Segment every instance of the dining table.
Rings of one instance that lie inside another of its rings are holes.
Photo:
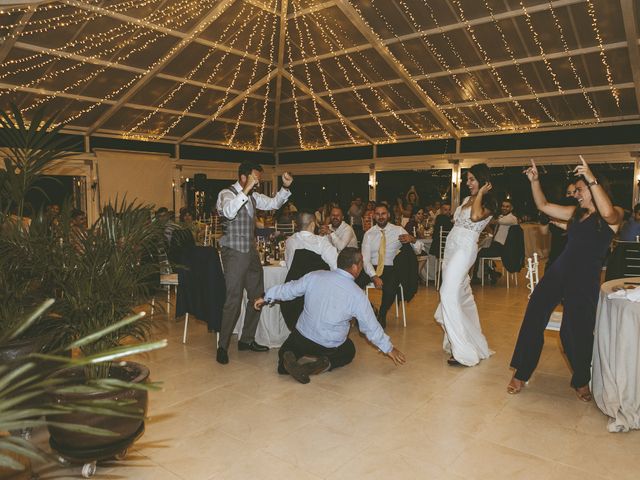
[[[598,408],[609,417],[608,428],[609,432],[624,432],[634,429],[640,429],[640,277],[627,277],[606,282],[601,286],[596,318],[595,334],[592,369],[592,393]]]

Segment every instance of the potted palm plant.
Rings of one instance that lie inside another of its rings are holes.
[[[10,340],[41,339],[27,349],[12,353],[13,359],[36,354],[41,361],[56,363],[58,356],[48,358],[45,353],[62,353],[69,344],[76,358],[90,359],[55,373],[54,380],[70,386],[64,390],[50,389],[48,400],[62,410],[46,415],[52,447],[67,458],[84,461],[95,467],[94,461],[123,451],[144,429],[143,415],[114,415],[106,408],[102,414],[96,409],[69,408],[65,406],[126,405],[143,414],[146,410],[148,368],[133,362],[111,362],[101,356],[101,352],[112,351],[117,359],[135,343],[148,339],[151,323],[144,315],[132,316],[138,306],[148,301],[159,277],[159,264],[155,255],[163,241],[161,226],[151,218],[151,207],[123,200],[104,206],[98,220],[84,232],[72,228],[68,208],[54,228],[41,213],[25,222],[28,207],[24,199],[50,163],[70,155],[59,138],[60,126],[55,127],[52,119],[45,121],[41,110],[28,123],[15,106],[10,114],[0,112],[0,146],[4,147],[4,169],[0,171],[0,308],[0,329],[12,332],[14,319],[35,306],[38,299],[52,297],[56,299],[55,305]],[[85,429],[69,430],[60,424],[85,425]],[[93,435],[94,431],[108,431],[116,434],[107,437]],[[136,319],[122,323],[125,317]]]
[[[149,351],[166,345],[166,340],[152,343],[132,345],[123,350],[104,350],[92,356],[73,359],[69,356],[32,353],[21,353],[10,361],[0,364],[0,478],[32,478],[27,474],[32,460],[43,461],[48,455],[21,435],[11,435],[11,432],[22,432],[47,425],[61,430],[106,438],[115,438],[117,433],[98,427],[66,421],[61,417],[68,417],[70,412],[89,412],[117,417],[125,416],[139,419],[143,418],[144,412],[135,405],[124,402],[108,402],[102,401],[57,403],[51,400],[51,393],[63,393],[78,388],[71,379],[58,373],[71,366],[79,368],[89,364],[100,364],[106,361],[111,362],[119,357]],[[25,317],[16,320],[14,328],[0,332],[0,345],[4,345],[28,330],[55,302],[51,299],[43,303]],[[113,329],[138,321],[140,314],[122,320],[109,329],[94,332],[91,336],[84,337],[61,350],[67,350],[79,345],[96,342]],[[97,391],[125,390],[132,386],[126,383],[116,384],[107,380],[97,380],[92,387]],[[90,463],[83,473],[89,473],[96,466]],[[151,383],[141,387],[132,385],[136,388],[156,388]]]

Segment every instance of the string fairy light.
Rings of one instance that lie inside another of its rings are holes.
[[[168,102],[172,100],[175,96],[186,84],[188,80],[192,79],[195,75],[206,63],[216,49],[209,48],[206,53],[189,73],[184,77],[185,81],[180,83],[169,92],[155,109],[148,113],[123,135],[126,137],[133,135],[137,130],[159,112]],[[229,24],[225,28],[218,37],[217,42],[221,41],[230,29],[234,28],[239,18],[244,18],[248,23],[254,10],[251,6],[248,16],[244,16],[248,4],[243,4],[242,8]],[[206,89],[203,85],[189,105],[177,119],[161,132],[158,139],[163,137],[178,124],[199,98]],[[222,64],[230,53],[225,51],[221,58],[212,70],[205,83],[210,83],[216,74]],[[236,32],[231,42],[230,47],[234,47],[242,28]]]
[[[335,98],[327,80],[327,76],[321,66],[320,62],[316,62],[316,66],[321,76],[324,87],[328,94],[329,100],[337,115],[338,120],[350,140],[352,144],[362,144],[361,140],[356,139],[347,124],[345,116],[339,108]],[[302,16],[303,23],[307,37],[309,40],[312,56],[317,57],[317,49],[314,41],[307,21],[305,16]]]
[[[551,1],[549,1],[549,10],[553,18],[555,27],[558,31],[565,54],[567,57],[570,68],[582,92],[583,97],[592,111],[597,122],[601,122],[600,116],[587,91],[574,63],[573,58],[569,53],[570,51],[569,46],[564,33],[564,30]]]
[[[485,100],[489,100],[491,105],[497,114],[507,123],[508,118],[503,111],[492,102],[490,97],[476,76],[470,70],[452,39],[439,22],[432,7],[426,0],[422,0],[428,11],[431,19],[438,30],[445,40],[450,50],[454,55],[465,72],[480,94]],[[482,113],[487,121],[495,127],[499,126],[498,121],[477,102],[476,97],[464,84],[461,85],[456,81],[466,95],[468,99],[474,102],[474,106]],[[445,66],[445,69],[450,76],[456,75],[453,72],[444,55],[440,54],[435,44],[429,41],[428,45],[430,49],[439,62]],[[480,131],[492,131],[493,129],[489,127],[480,127]],[[447,97],[447,105],[453,105],[453,102]],[[423,34],[422,38],[427,44],[428,40]],[[458,113],[462,112],[459,108],[455,108]],[[414,24],[418,25],[414,18]],[[423,71],[421,64],[419,69]],[[406,2],[402,2],[404,7]],[[424,28],[425,27],[421,27],[421,32]],[[408,11],[408,5],[405,9]]]
[[[253,84],[256,75],[258,64],[258,56],[262,50],[265,37],[265,32],[267,24],[267,19],[266,14],[262,13],[263,20],[259,35],[258,44],[256,50],[256,58],[253,63],[251,73],[248,82],[247,88]],[[242,117],[243,118],[248,100],[248,96],[245,96],[241,104],[240,111],[238,115],[234,126],[230,135],[227,140],[227,145],[233,145]],[[271,28],[273,32],[276,28]]]
[[[411,110],[417,115],[422,119],[427,121],[430,127],[433,128],[433,123],[423,115],[417,111],[417,107],[413,104],[412,100],[408,99],[397,90],[391,83],[384,86],[390,89],[396,96],[405,102],[405,106]],[[361,50],[355,53],[357,53],[359,57],[371,70],[379,80],[383,80],[383,77],[370,60]],[[336,29],[346,38],[348,42],[354,43],[353,40],[348,33],[340,23],[336,22],[335,25]],[[328,89],[329,95],[333,95],[330,89]],[[372,5],[375,6],[372,1]]]
[[[497,121],[480,105],[477,104],[475,97],[460,80],[457,75],[452,72],[449,64],[436,47],[426,36],[422,35],[421,39],[426,45],[439,63],[449,74],[467,97],[471,99],[490,124],[498,125]],[[418,68],[422,75],[427,78],[430,84],[445,101],[445,105],[453,105],[453,101],[442,90],[430,77],[425,71],[422,65],[407,48],[404,42],[400,42],[401,46],[406,54]],[[409,9],[405,2],[401,0],[400,3],[404,9],[416,30],[422,31],[425,28],[417,22],[414,15]],[[480,125],[463,112],[462,110],[456,107],[456,111],[466,120],[472,125],[480,129],[491,130]],[[379,16],[384,19],[387,26],[397,39],[397,34],[378,8],[374,5]],[[447,117],[454,125],[459,130],[464,132],[464,128],[453,118],[447,115]],[[433,20],[437,27],[438,23],[429,4],[426,5],[429,9]],[[488,99],[488,97],[480,84],[476,84],[480,92]],[[449,45],[455,54],[459,54],[453,45],[449,41]],[[470,78],[474,81],[475,77],[470,74]],[[464,65],[463,61],[460,65]]]
[[[351,90],[359,101],[370,117],[390,141],[395,141],[395,136],[383,125],[365,100],[359,93],[354,82],[351,79],[347,70],[338,57],[337,56],[333,58],[336,62]],[[319,17],[315,11],[310,14],[314,17],[322,35],[326,38],[332,37],[340,49],[345,49],[343,44],[333,30],[326,22],[326,18],[323,16]],[[352,66],[356,65],[350,55],[346,55]],[[362,74],[361,70],[358,70],[362,77],[364,82],[368,82],[367,78]],[[329,36],[327,35],[327,31],[329,32]]]
[[[606,78],[617,107],[620,109],[620,98],[619,91],[615,88],[615,84],[611,70],[603,44],[598,24],[598,20],[596,14],[595,7],[592,0],[587,0],[588,11],[591,21],[592,28],[600,50],[600,57],[605,70]]]
[[[495,17],[493,9],[486,0],[483,0],[483,4],[489,13],[494,25],[499,32],[503,45],[522,80],[530,92],[534,97],[537,103],[541,108],[547,117],[553,122],[561,124],[544,104],[526,76],[509,43],[504,32],[504,31]],[[453,0],[457,2],[459,0]]]
[[[262,111],[262,118],[257,143],[255,146],[255,150],[260,150],[262,147],[266,125],[268,110],[271,82],[273,69],[270,68],[267,80]],[[270,41],[269,59],[270,67],[275,64],[275,35],[277,28],[276,28],[279,16],[274,15],[274,18],[272,28],[272,35]],[[273,8],[275,9],[277,5],[277,0],[274,0]],[[280,21],[284,21],[281,18]]]
[[[298,33],[299,39],[299,44],[298,46],[301,50],[301,54],[304,60],[303,63],[307,84],[311,92],[311,98],[318,125],[325,145],[329,147],[330,142],[326,133],[315,95],[312,79],[310,73],[308,63],[306,59],[306,53],[304,49],[304,44],[300,28],[299,28],[297,4],[296,0],[293,0],[292,4],[293,6],[294,20],[295,28]]]

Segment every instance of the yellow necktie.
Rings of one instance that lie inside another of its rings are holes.
[[[378,262],[376,270],[376,276],[380,277],[383,273],[385,264],[386,248],[386,240],[385,231],[381,229],[381,236],[378,255]]]

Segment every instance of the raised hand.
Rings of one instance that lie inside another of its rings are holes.
[[[282,180],[284,187],[288,188],[292,183],[293,181],[293,176],[288,172],[284,172],[282,176]]]
[[[573,172],[578,176],[583,176],[588,183],[592,182],[596,179],[590,168],[584,159],[582,155],[579,155],[581,163],[574,168]]]
[[[492,188],[492,184],[490,182],[486,182],[479,190],[479,194],[483,195],[489,192]]]
[[[259,180],[257,176],[252,173],[247,177],[247,181],[243,190],[245,194],[249,195],[259,184]]]
[[[531,166],[524,171],[530,182],[538,181],[539,177],[538,170],[534,160],[532,158],[531,161]]]

